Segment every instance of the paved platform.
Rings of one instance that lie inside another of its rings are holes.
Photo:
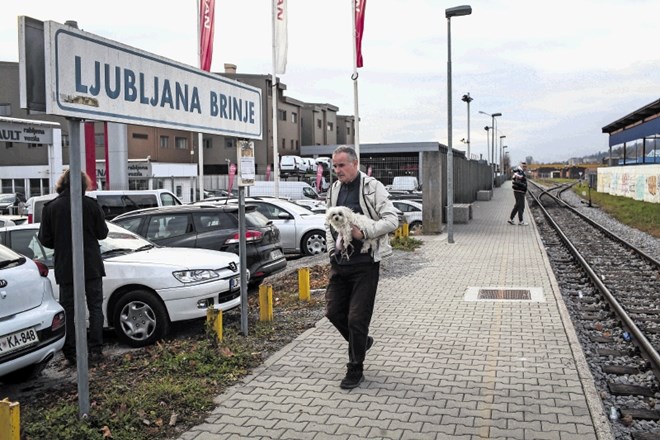
[[[216,398],[217,407],[204,423],[181,435],[181,440],[242,439],[521,439],[612,439],[609,426],[532,217],[526,216],[529,226],[509,225],[506,221],[514,202],[510,181],[495,189],[491,200],[474,202],[473,219],[467,224],[454,226],[454,244],[448,244],[446,234],[423,237],[424,245],[418,252],[424,264],[404,278],[381,280],[371,332],[376,341],[365,362],[365,381],[360,387],[346,392],[337,386],[345,373],[346,345],[326,318],[280,351],[242,382]],[[479,288],[530,289],[532,300],[474,300]]]

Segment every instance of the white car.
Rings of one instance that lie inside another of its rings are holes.
[[[50,281],[47,277],[48,268],[44,265],[26,258],[7,247],[0,245],[0,381],[5,382],[23,381],[40,372],[46,364],[64,346],[65,326],[65,315],[63,309],[54,297]]]
[[[109,236],[100,243],[106,274],[103,280],[104,299],[103,306],[105,327],[113,328],[121,340],[133,347],[140,347],[152,344],[168,333],[170,322],[206,317],[207,308],[216,308],[224,311],[240,306],[240,277],[239,256],[233,253],[202,249],[160,247],[123,228],[108,222]],[[53,250],[43,247],[37,238],[39,224],[28,224],[0,229],[0,242],[26,256],[53,268]],[[56,298],[59,298],[59,289],[54,278],[54,274],[51,270],[49,276]]]
[[[290,201],[269,197],[262,198],[246,198],[245,204],[252,204],[257,206],[257,210],[275,225],[279,229],[282,248],[284,253],[292,254],[313,255],[326,252],[325,223],[325,216],[321,214],[316,214],[304,207]],[[237,204],[237,200],[233,199],[228,202]]]
[[[410,200],[396,199],[391,201],[396,209],[402,212],[409,226],[409,235],[418,235],[422,234],[423,218],[422,204],[421,202]]]

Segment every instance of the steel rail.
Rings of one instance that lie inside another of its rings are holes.
[[[643,333],[632,320],[628,314],[601,280],[581,254],[564,233],[560,227],[541,203],[539,197],[530,192],[530,194],[534,199],[548,221],[558,234],[570,251],[587,273],[589,277],[608,302],[612,307],[615,313],[621,320],[623,324],[632,335],[634,343],[640,348],[642,356],[650,363],[655,376],[660,382],[660,355]],[[550,196],[556,199],[557,198],[551,195]]]

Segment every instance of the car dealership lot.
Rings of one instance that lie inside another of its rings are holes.
[[[108,222],[109,237],[99,242],[106,272],[103,282],[105,326],[113,329],[124,343],[134,347],[149,345],[168,334],[171,322],[205,317],[207,308],[212,307],[228,310],[240,306],[240,270],[238,256],[232,253],[200,249],[187,249],[160,247],[119,226]],[[39,224],[28,224],[0,229],[0,242],[27,257],[42,262],[52,269],[54,260],[53,250],[43,247],[37,238]],[[48,274],[55,296],[59,298],[59,290],[52,270]]]

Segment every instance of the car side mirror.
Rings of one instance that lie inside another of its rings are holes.
[[[289,213],[283,212],[281,212],[278,214],[278,218],[284,220],[288,220],[292,218],[292,217]]]

